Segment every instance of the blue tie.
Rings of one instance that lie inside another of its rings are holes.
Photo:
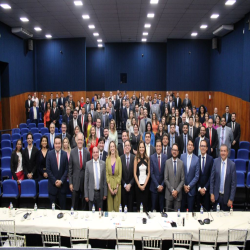
[[[189,172],[189,170],[191,162],[191,157],[192,156],[188,155],[187,166],[187,175]]]
[[[201,157],[203,158],[202,165],[202,173],[204,173],[205,163],[205,157]]]
[[[221,172],[220,185],[220,193],[222,193],[223,195],[224,191],[224,181],[225,167],[225,163],[226,162],[222,161],[222,168]]]
[[[97,163],[95,160],[95,165],[96,179],[96,189],[99,190],[99,177],[97,165]]]
[[[184,153],[186,153],[186,136],[185,134],[184,147]]]
[[[176,177],[176,161],[174,161],[174,173]]]

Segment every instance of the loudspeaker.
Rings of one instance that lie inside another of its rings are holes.
[[[127,83],[127,73],[120,73],[120,83]]]
[[[217,38],[213,38],[212,41],[212,49],[218,49],[218,39]]]
[[[33,51],[33,40],[29,39],[28,42],[28,49],[29,51]]]

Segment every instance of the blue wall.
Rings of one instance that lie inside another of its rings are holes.
[[[86,91],[86,49],[85,38],[76,38],[74,39],[63,39],[41,40],[37,40],[35,44],[36,58],[35,70],[36,72],[36,78],[35,83],[37,87],[37,91],[68,91]]]
[[[5,85],[3,85],[1,89],[2,91],[1,96],[6,97],[13,96],[25,92],[34,91],[34,86],[33,63],[33,51],[27,51],[27,42],[11,33],[11,28],[7,26],[0,22],[0,32],[1,36],[0,41],[0,61],[5,62],[9,64],[8,68],[9,72],[9,85],[4,84],[4,82],[0,83]]]

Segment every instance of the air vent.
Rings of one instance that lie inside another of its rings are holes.
[[[16,27],[18,28],[12,28],[12,33],[24,39],[28,39],[33,37],[33,34],[27,30],[21,27]]]
[[[222,26],[218,28],[218,29],[213,32],[214,35],[222,37],[229,33],[230,32],[234,30],[234,25],[222,25]]]

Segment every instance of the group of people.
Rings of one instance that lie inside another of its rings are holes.
[[[198,209],[201,204],[209,211],[211,203],[218,202],[223,210],[229,209],[233,202],[236,188],[236,179],[235,164],[229,159],[231,147],[237,149],[240,138],[240,124],[236,122],[236,113],[230,114],[228,106],[222,117],[218,116],[216,107],[213,115],[209,116],[205,107],[201,105],[198,110],[193,106],[187,94],[182,102],[177,91],[176,96],[167,91],[163,102],[160,95],[148,96],[145,99],[142,95],[129,97],[126,92],[122,93],[118,90],[115,96],[111,91],[109,97],[96,95],[90,100],[87,96],[85,104],[83,96],[76,106],[69,91],[66,99],[61,91],[61,97],[53,98],[53,93],[47,103],[46,96],[41,95],[40,101],[35,95],[29,97],[25,104],[27,117],[33,122],[38,122],[39,111],[44,119],[44,126],[49,127],[49,136],[42,136],[39,151],[33,144],[33,135],[28,132],[27,137],[28,146],[22,152],[22,140],[17,142],[16,150],[12,153],[11,166],[13,177],[18,183],[25,178],[38,180],[49,179],[49,192],[51,203],[58,199],[61,209],[66,207],[67,184],[72,193],[72,206],[78,210],[80,200],[82,209],[92,209],[93,203],[96,208],[118,211],[120,204],[127,205],[128,211],[133,211],[133,204],[136,200],[137,212],[143,203],[144,210],[155,210],[159,211],[177,209],[193,211],[196,203]],[[117,128],[122,129],[122,143],[118,144]],[[59,119],[62,114],[61,132],[55,135],[55,127],[59,127]]]

